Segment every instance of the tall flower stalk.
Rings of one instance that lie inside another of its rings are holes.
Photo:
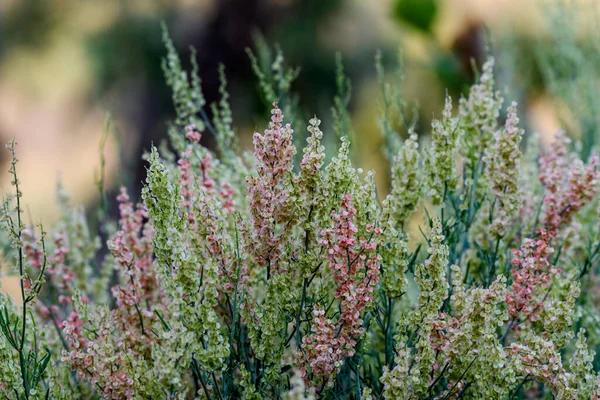
[[[31,277],[27,268],[24,250],[24,233],[25,227],[22,221],[23,210],[21,204],[22,194],[16,168],[18,162],[15,151],[15,140],[6,145],[11,154],[9,172],[11,176],[11,184],[14,188],[15,195],[4,200],[3,206],[2,221],[9,236],[13,248],[16,252],[15,263],[18,269],[20,295],[21,305],[14,309],[9,302],[3,301],[3,306],[0,312],[0,329],[3,336],[3,375],[10,380],[6,383],[2,383],[1,389],[21,399],[30,399],[39,393],[48,392],[48,388],[39,388],[51,358],[49,350],[42,352],[37,343],[39,333],[31,313],[31,308],[43,285],[46,264],[44,230],[40,227],[41,233],[42,260],[36,276]],[[19,372],[14,371],[17,367]]]

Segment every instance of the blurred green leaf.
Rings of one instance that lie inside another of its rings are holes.
[[[395,5],[394,14],[398,20],[424,32],[430,33],[437,11],[437,0],[397,0]]]

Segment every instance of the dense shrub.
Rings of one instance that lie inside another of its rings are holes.
[[[306,144],[297,163],[293,128],[284,115],[293,110],[289,87],[295,71],[285,72],[279,57],[270,71],[257,70],[266,99],[286,98],[285,107],[274,103],[268,128],[253,137],[254,153],[239,157],[224,84],[222,101],[206,110],[197,75],[184,72],[169,39],[164,67],[178,117],[169,128],[172,147],[151,148],[142,204],[133,204],[124,188],[118,197],[120,218],[108,241],[109,255],[98,263],[99,239],[88,230],[83,212],[71,206],[67,196],[60,192],[61,217],[49,232],[24,225],[14,143],[8,145],[14,156],[10,169],[16,194],[6,200],[2,218],[13,249],[8,251],[21,277],[21,304],[0,297],[0,392],[8,399],[105,398],[109,399],[262,398],[510,399],[515,398],[600,399],[600,381],[594,349],[600,344],[597,288],[600,245],[598,159],[596,152],[585,162],[570,150],[570,140],[561,132],[547,149],[541,150],[536,137],[530,137],[524,153],[516,102],[507,107],[505,122],[500,122],[504,102],[494,83],[493,59],[487,60],[479,80],[456,106],[449,97],[439,120],[432,121],[430,144],[420,151],[414,126],[406,122],[409,137],[402,142],[394,131],[393,115],[406,115],[396,87],[384,82],[381,123],[388,145],[392,177],[390,193],[382,201],[377,195],[372,173],[352,167],[349,138],[342,137],[338,153],[327,164],[319,118],[310,119]],[[335,131],[349,133],[343,98],[336,99]],[[216,136],[217,150],[215,154],[198,143],[207,131]],[[420,233],[409,234],[410,217],[420,208],[424,211],[418,222]]]

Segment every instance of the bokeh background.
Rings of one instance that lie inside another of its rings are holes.
[[[104,175],[109,194],[122,184],[138,194],[145,172],[141,154],[166,137],[166,121],[173,117],[170,93],[163,80],[160,61],[165,52],[161,39],[161,20],[165,23],[183,59],[188,60],[191,45],[195,48],[207,103],[218,101],[218,64],[226,66],[236,131],[243,145],[249,148],[252,131],[264,129],[268,106],[261,97],[245,49],[249,48],[260,54],[279,45],[289,65],[302,69],[291,90],[299,96],[301,114],[307,117],[317,114],[324,122],[326,136],[331,118],[331,108],[336,91],[335,52],[342,54],[345,70],[352,82],[352,99],[349,105],[357,151],[354,156],[360,167],[377,170],[379,191],[386,193],[387,180],[383,138],[376,121],[380,97],[373,57],[380,48],[386,70],[393,74],[397,49],[401,47],[404,59],[404,80],[400,83],[407,102],[419,105],[418,133],[426,141],[432,116],[440,113],[446,91],[456,99],[467,90],[488,53],[497,58],[498,86],[507,100],[518,100],[527,132],[538,132],[546,139],[561,126],[581,141],[584,155],[599,138],[600,37],[597,1],[586,0],[189,0],[0,0],[0,142],[17,138],[20,175],[29,221],[52,224],[57,180],[61,180],[75,202],[94,213],[100,199],[96,184],[101,172],[101,153],[104,158]],[[8,174],[0,174],[0,192],[10,190]],[[0,168],[8,169],[8,151],[0,152]],[[302,135],[305,127],[295,126]]]

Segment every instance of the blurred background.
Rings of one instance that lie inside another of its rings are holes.
[[[300,98],[299,108],[306,119],[316,113],[324,122],[325,131],[331,120],[331,108],[336,91],[335,52],[341,53],[346,73],[352,81],[352,97],[349,107],[357,147],[356,161],[365,169],[376,169],[379,189],[385,194],[387,182],[383,138],[376,121],[380,97],[373,57],[380,48],[387,73],[393,74],[398,46],[403,50],[405,79],[400,83],[407,102],[419,104],[419,134],[426,140],[432,116],[440,114],[446,90],[456,99],[467,91],[487,53],[497,57],[498,87],[504,92],[505,104],[514,98],[521,104],[522,119],[528,132],[538,132],[546,138],[561,126],[581,141],[584,154],[596,142],[599,124],[600,40],[596,1],[518,0],[175,0],[0,0],[0,141],[4,143],[14,137],[18,142],[19,173],[30,220],[51,223],[55,212],[56,181],[60,178],[75,202],[92,211],[98,204],[97,180],[101,170],[101,148],[104,131],[110,133],[104,146],[106,183],[110,192],[125,184],[137,195],[144,177],[143,151],[166,137],[166,123],[173,115],[170,93],[163,79],[160,62],[165,53],[161,37],[161,21],[165,22],[183,60],[188,60],[191,46],[195,47],[204,91],[208,103],[218,101],[218,64],[226,66],[235,126],[242,144],[248,148],[252,131],[264,129],[268,109],[259,92],[245,48],[261,51],[279,45],[289,65],[302,69],[291,90]],[[10,190],[8,174],[0,174],[0,191]],[[8,169],[8,151],[0,152],[2,171]],[[306,127],[295,126],[303,136]]]

